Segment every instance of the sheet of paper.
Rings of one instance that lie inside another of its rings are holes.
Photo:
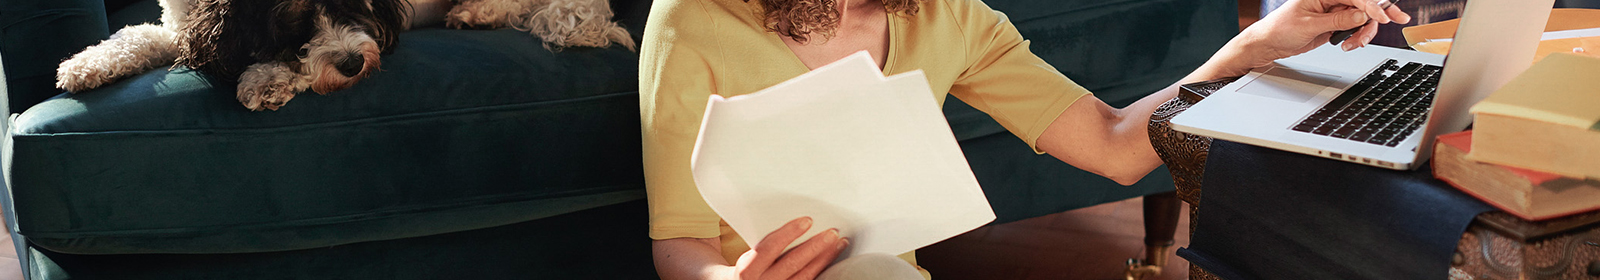
[[[827,229],[836,227],[852,244],[840,258],[869,253],[902,254],[973,229],[992,221],[995,217],[942,114],[923,73],[919,70],[885,78],[869,55],[863,51],[756,93],[726,98],[711,96],[692,160],[695,182],[707,203],[752,246],[790,220],[803,216],[813,217],[814,225],[803,237],[790,244],[790,248]]]

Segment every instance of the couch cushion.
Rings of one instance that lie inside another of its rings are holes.
[[[60,252],[86,254],[131,253],[215,253],[293,250],[365,241],[409,237],[502,225],[643,198],[636,88],[637,54],[619,47],[605,49],[571,48],[555,54],[545,50],[536,38],[514,30],[479,31],[426,29],[404,33],[393,53],[385,56],[382,71],[346,90],[321,96],[306,91],[277,111],[249,112],[235,100],[232,85],[215,83],[203,75],[184,68],[156,70],[93,91],[55,97],[28,110],[15,120],[13,186],[19,230],[36,245]]]

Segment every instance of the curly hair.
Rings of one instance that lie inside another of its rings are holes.
[[[762,8],[765,28],[791,38],[797,42],[805,44],[816,35],[820,35],[822,42],[831,39],[840,22],[840,11],[834,8],[839,0],[756,0]],[[918,5],[921,0],[879,0],[884,3],[885,9],[889,14],[903,13],[907,15],[913,15],[918,12]],[[787,29],[778,28],[781,24],[786,25]],[[752,0],[743,0],[749,2]]]

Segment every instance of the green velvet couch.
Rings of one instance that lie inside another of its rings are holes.
[[[184,68],[158,69],[86,93],[64,94],[52,87],[55,64],[127,24],[153,20],[159,11],[153,1],[129,3],[94,0],[0,0],[0,55],[7,103],[4,211],[26,275],[31,279],[636,279],[655,277],[650,257],[638,135],[637,54],[621,48],[546,51],[535,38],[513,30],[422,29],[404,33],[393,54],[384,56],[384,70],[351,88],[325,96],[302,94],[276,112],[249,112],[234,100],[231,87]],[[1110,103],[1121,106],[1169,84],[1196,67],[1237,31],[1235,2],[1172,0],[988,0],[989,5],[1006,13],[1033,44],[1033,51]],[[944,110],[1001,223],[1172,190],[1172,180],[1163,168],[1127,188],[1037,154],[985,115],[951,97]],[[637,35],[644,24],[650,1],[612,0],[619,20]]]

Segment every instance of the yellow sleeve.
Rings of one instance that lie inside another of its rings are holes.
[[[1036,146],[1036,141],[1050,123],[1075,101],[1090,93],[1030,51],[1029,41],[1025,40],[1005,15],[992,9],[979,0],[940,0],[951,4],[949,9],[960,26],[966,43],[965,60],[967,68],[953,83],[950,93],[976,108],[989,114],[1001,125],[1024,141],[1038,153],[1044,153]]]
[[[650,216],[650,235],[651,239],[692,238],[718,237],[720,217],[705,203],[694,183],[690,167],[690,158],[708,98],[713,92],[711,69],[706,59],[709,48],[695,48],[717,40],[710,35],[695,30],[694,26],[712,26],[702,4],[695,0],[662,0],[653,4],[640,50],[639,85],[643,161]]]

